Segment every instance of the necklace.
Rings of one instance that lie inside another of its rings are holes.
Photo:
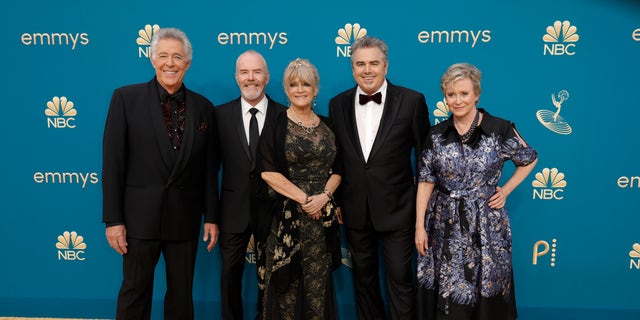
[[[310,121],[308,121],[310,124],[310,126],[305,126],[301,120],[299,120],[298,116],[295,110],[291,109],[293,115],[295,119],[295,121],[300,127],[304,129],[309,135],[318,124],[314,122]],[[311,116],[312,118],[314,114],[312,110]]]
[[[479,112],[476,108],[476,112],[473,120],[468,131],[464,134],[460,136],[462,143],[467,143],[475,131],[478,125],[479,117]]]

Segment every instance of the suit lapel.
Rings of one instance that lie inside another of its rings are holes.
[[[265,119],[262,130],[260,133],[260,137],[262,137],[262,134],[267,126],[275,128],[278,114],[278,108],[275,101],[273,101],[267,94],[266,96],[268,102],[265,113]],[[252,172],[255,168],[256,164],[256,159],[252,159],[252,163],[251,168]],[[258,152],[259,154],[259,149]]]
[[[172,151],[171,144],[168,138],[167,128],[166,127],[164,117],[162,113],[156,78],[155,78],[150,82],[148,83],[149,107],[150,121],[152,128],[163,163],[164,163],[168,173],[172,171],[176,158],[176,153]]]
[[[361,143],[359,139],[357,123],[355,117],[355,96],[356,88],[355,88],[343,97],[342,105],[347,106],[344,111],[346,130],[351,141],[355,149],[363,162],[366,162],[363,154],[362,149]]]
[[[251,161],[251,154],[248,143],[248,139],[246,135],[243,119],[241,101],[242,100],[238,99],[234,104],[232,112],[233,114],[233,120],[235,124],[237,135],[238,133],[238,138],[248,159]]]
[[[265,126],[267,122],[271,125],[275,125],[275,123],[277,120],[277,114],[278,112],[276,104],[269,96],[267,96],[268,102],[268,104],[265,117]]]
[[[384,142],[399,112],[402,99],[402,95],[395,88],[392,84],[388,82],[385,103],[378,131],[369,155],[369,159],[373,158]]]

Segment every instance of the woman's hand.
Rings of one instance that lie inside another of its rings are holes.
[[[500,209],[504,207],[506,203],[507,196],[501,187],[497,186],[496,188],[496,192],[489,200],[489,207],[493,209]]]
[[[308,196],[306,204],[302,204],[301,207],[313,220],[318,220],[322,217],[322,213],[323,209],[327,203],[331,199],[329,199],[328,195],[324,194],[325,193],[315,194],[317,195]]]
[[[415,243],[417,251],[423,256],[427,255],[426,254],[426,250],[428,249],[428,236],[426,231],[424,227],[419,227],[421,228],[416,228],[415,237]]]

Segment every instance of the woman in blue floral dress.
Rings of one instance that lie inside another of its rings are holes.
[[[508,196],[529,174],[537,161],[537,152],[525,143],[512,122],[492,116],[477,105],[481,91],[480,85],[481,73],[475,66],[465,63],[451,65],[442,77],[441,87],[452,117],[432,127],[419,163],[415,244],[419,253],[417,270],[418,284],[418,312],[421,319],[479,319],[496,320],[517,318],[513,283],[511,229],[505,204]],[[516,164],[516,170],[504,185],[498,186],[504,163],[509,160]]]

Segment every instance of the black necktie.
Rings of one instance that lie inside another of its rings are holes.
[[[372,95],[360,94],[359,97],[359,103],[362,105],[364,105],[370,101],[372,101],[378,104],[381,104],[382,100],[382,96],[381,92],[378,92]]]
[[[248,111],[251,113],[251,117],[249,127],[249,145],[252,158],[254,160],[256,159],[258,139],[259,139],[259,135],[258,122],[256,116],[257,111],[258,113],[258,108],[252,108]]]

